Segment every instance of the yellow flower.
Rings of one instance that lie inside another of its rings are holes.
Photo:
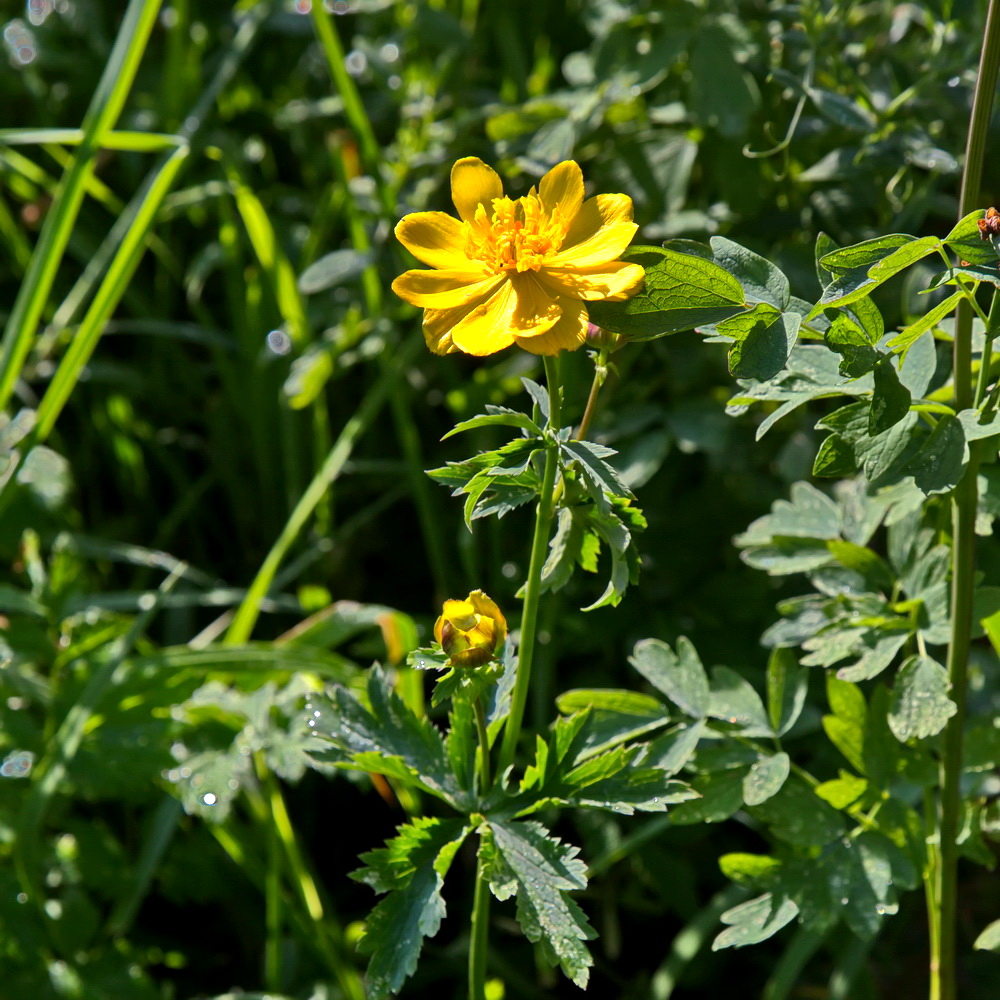
[[[631,199],[623,194],[598,195],[584,202],[583,175],[577,162],[567,160],[553,167],[527,195],[514,201],[504,195],[500,177],[477,157],[458,159],[451,171],[451,189],[459,220],[443,212],[419,212],[404,217],[394,230],[398,239],[413,255],[436,270],[410,270],[399,276],[391,287],[403,300],[425,309],[423,331],[429,348],[438,355],[458,351],[474,355],[490,355],[515,343],[532,353],[552,355],[584,344],[588,322],[587,301],[626,299],[640,290],[645,275],[641,266],[617,260],[636,232]]]
[[[480,666],[495,658],[498,650],[502,647],[507,631],[505,618],[495,603],[481,590],[473,590],[466,600],[448,600],[444,602],[442,614],[434,624],[434,637],[448,655],[450,665],[462,667]]]

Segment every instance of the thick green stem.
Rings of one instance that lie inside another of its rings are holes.
[[[542,486],[537,508],[521,626],[517,674],[510,712],[506,722],[500,753],[499,772],[501,776],[512,765],[520,735],[536,641],[542,567],[545,561],[554,503],[554,490],[558,466],[558,444],[550,438],[546,452]],[[550,402],[549,430],[553,436],[560,428],[561,406],[557,356],[544,358]]]
[[[938,824],[938,858],[935,899],[928,895],[928,907],[937,909],[937,921],[931,914],[931,1000],[957,1000],[956,951],[957,871],[958,850],[957,837],[961,806],[962,743],[966,708],[967,679],[975,574],[975,523],[978,500],[977,477],[981,450],[979,441],[970,444],[970,460],[964,476],[952,495],[953,529],[952,560],[951,629],[947,663],[952,699],[958,708],[944,731],[941,765],[941,788]],[[986,141],[1000,66],[1000,0],[990,0],[981,59],[973,103],[960,201],[960,219],[975,208],[979,198]],[[970,408],[974,401],[972,373],[972,315],[967,305],[961,304],[958,311],[953,354],[953,372],[956,410]]]
[[[481,859],[477,867],[476,882],[471,923],[471,932],[468,967],[468,1000],[485,1000],[485,983],[488,942],[488,931],[490,896],[489,886],[483,868],[483,863]]]

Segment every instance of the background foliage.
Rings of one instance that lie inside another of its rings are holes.
[[[0,751],[36,754],[33,781],[0,780],[0,972],[18,997],[190,997],[264,988],[294,996],[362,996],[355,947],[372,891],[347,879],[359,852],[391,835],[407,808],[385,784],[307,772],[305,700],[324,678],[356,685],[374,656],[391,665],[426,638],[441,600],[480,586],[513,614],[524,567],[525,510],[467,532],[458,501],[422,473],[498,443],[488,427],[439,443],[452,423],[522,395],[521,375],[538,379],[537,359],[514,351],[483,361],[425,354],[415,311],[392,299],[387,283],[408,264],[390,229],[405,211],[447,207],[447,170],[458,156],[479,155],[524,190],[559,159],[577,158],[592,189],[632,195],[642,242],[725,235],[778,261],[801,297],[818,295],[812,244],[821,229],[842,245],[887,232],[943,235],[951,228],[983,7],[981,3],[571,2],[336,2],[325,36],[305,3],[163,4],[117,128],[185,137],[191,146],[118,308],[46,442],[4,479]],[[691,636],[705,664],[725,664],[762,690],[768,653],[759,640],[802,583],[756,571],[745,528],[810,472],[825,403],[794,412],[754,445],[766,409],[726,414],[734,388],[721,352],[687,333],[621,351],[592,435],[619,451],[622,479],[639,494],[649,527],[640,538],[644,577],[619,606],[579,615],[604,586],[576,581],[545,605],[546,654],[539,659],[529,713],[542,723],[565,688],[632,686],[627,657],[637,638]],[[582,905],[600,935],[590,990],[623,997],[707,996],[740,981],[747,996],[915,996],[926,944],[918,906],[884,926],[876,948],[840,928],[813,954],[791,928],[758,950],[709,952],[720,914],[741,901],[717,867],[720,855],[764,850],[760,824],[748,816],[706,831],[666,818],[588,818],[580,830],[568,813],[560,819],[591,865]],[[135,145],[101,151],[0,436],[6,455],[16,449],[50,383],[98,289],[160,153]],[[111,55],[122,11],[98,0],[36,1],[3,9],[5,128],[78,128]],[[0,135],[0,317],[11,309],[73,146],[62,134]],[[460,996],[468,883],[408,989]],[[510,996],[576,995],[531,959],[530,945],[511,933],[493,954]],[[986,876],[968,877],[960,898],[970,935],[991,917]],[[580,417],[592,372],[584,352],[566,360],[568,420]],[[882,288],[878,302],[891,325],[915,314],[917,281]],[[987,998],[997,958],[970,956],[962,996]],[[806,746],[828,704],[817,674],[803,709]],[[809,771],[835,779],[839,759],[818,739]],[[273,578],[257,574],[280,537],[290,542]],[[295,505],[323,469],[317,502],[303,519]],[[259,621],[244,595],[256,577],[263,592]]]

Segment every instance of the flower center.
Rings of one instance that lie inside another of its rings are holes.
[[[487,215],[487,207],[481,203],[478,207],[473,221],[464,223],[466,256],[486,263],[494,272],[540,270],[546,257],[558,252],[566,233],[567,225],[559,216],[558,208],[547,213],[533,189],[529,194],[514,201],[506,196],[492,200],[492,216]]]

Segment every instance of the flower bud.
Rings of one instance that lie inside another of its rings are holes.
[[[434,637],[448,656],[448,661],[451,666],[468,667],[481,666],[493,660],[504,642],[507,630],[505,618],[495,603],[482,590],[471,591],[466,600],[448,600],[444,602],[442,613],[434,624]]]
[[[623,338],[619,334],[605,330],[588,320],[586,336],[587,346],[593,349],[602,350],[612,353],[622,346]]]

